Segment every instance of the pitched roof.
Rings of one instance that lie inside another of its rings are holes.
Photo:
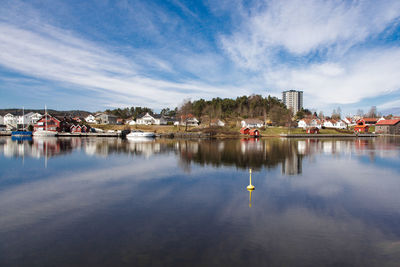
[[[378,118],[363,118],[367,123],[367,121],[370,122],[376,122],[380,119]]]
[[[382,120],[376,123],[376,125],[394,125],[400,122],[400,119],[391,119],[389,120]]]

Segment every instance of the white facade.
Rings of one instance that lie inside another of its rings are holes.
[[[246,119],[241,121],[241,126],[243,127],[256,128],[260,128],[264,126],[264,122],[260,120],[256,119]]]
[[[303,92],[301,91],[290,90],[288,91],[283,91],[282,94],[282,99],[287,108],[292,110],[295,115],[299,110],[303,108]]]
[[[307,128],[308,126],[307,122],[305,121],[307,120],[301,119],[298,123],[298,128]]]
[[[34,124],[42,118],[42,115],[39,113],[33,113],[30,117],[30,124]]]
[[[4,117],[0,115],[0,123],[1,125],[4,124]]]
[[[23,124],[28,125],[32,125],[36,123],[37,121],[41,119],[42,115],[38,113],[35,113],[32,112],[16,117],[17,119],[17,123],[22,125]]]
[[[302,129],[317,127],[315,128],[321,129],[322,127],[322,122],[320,120],[316,119],[303,119],[298,122],[298,128],[304,128]]]
[[[96,119],[95,116],[94,116],[90,114],[91,115],[88,115],[85,119],[86,122],[91,123],[96,123]]]
[[[9,113],[5,115],[4,118],[4,124],[9,125],[16,125],[17,123],[17,118],[13,115]]]
[[[342,120],[338,120],[340,121],[337,121],[334,125],[335,128],[340,129],[347,129],[347,124]]]
[[[127,123],[125,124],[132,125],[136,125],[136,121],[134,120],[129,120],[125,122]]]
[[[191,126],[198,126],[199,124],[199,120],[198,122],[197,118],[193,117],[192,118],[188,118],[180,123],[182,124],[180,125]]]
[[[153,116],[148,113],[146,113],[143,117],[139,118],[136,119],[136,124],[141,125],[166,125],[167,123],[167,122],[163,116],[157,115],[159,116],[155,115]]]
[[[334,123],[333,122],[329,120],[325,120],[323,123],[323,126],[327,128],[334,128]]]
[[[217,120],[213,120],[210,124],[211,126],[215,126],[224,127],[225,125],[226,124],[222,121],[218,119]]]

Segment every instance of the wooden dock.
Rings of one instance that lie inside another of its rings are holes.
[[[0,136],[11,136],[11,131],[0,131]]]
[[[108,132],[102,133],[77,133],[61,133],[61,132],[54,135],[57,137],[122,137],[122,134],[120,133],[106,133]],[[1,131],[0,134],[0,136],[11,136],[12,131]]]

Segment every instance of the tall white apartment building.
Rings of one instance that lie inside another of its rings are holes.
[[[292,110],[295,115],[299,110],[303,108],[303,91],[289,90],[287,91],[283,91],[282,94],[282,99],[287,108]]]

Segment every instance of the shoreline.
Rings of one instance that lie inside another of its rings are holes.
[[[217,134],[198,132],[171,132],[167,133],[160,133],[156,134],[156,138],[171,139],[244,139],[251,139],[255,138],[246,135],[236,134]],[[283,134],[265,135],[261,135],[257,138],[374,138],[382,136],[393,136],[395,137],[400,135],[396,135],[374,134],[369,134]],[[65,138],[66,137],[101,137],[120,138],[124,138],[124,135],[120,133],[58,133],[55,137]],[[11,136],[11,132],[0,132],[0,136]]]

